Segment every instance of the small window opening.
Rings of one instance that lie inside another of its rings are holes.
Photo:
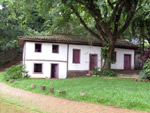
[[[38,73],[42,73],[42,64],[34,64],[34,72]]]
[[[41,52],[41,44],[35,44],[35,52]]]
[[[52,45],[52,52],[55,53],[59,53],[59,45]]]

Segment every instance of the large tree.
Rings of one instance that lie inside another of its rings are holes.
[[[117,40],[120,36],[128,27],[134,15],[138,10],[138,9],[141,4],[141,0],[71,0],[63,0],[66,5],[72,9],[73,13],[78,17],[80,21],[83,25],[87,31],[88,31],[94,36],[104,42],[104,46],[108,45],[108,49],[106,51],[107,55],[105,59],[104,67],[102,68],[107,69],[111,67],[111,62],[114,50],[115,44]],[[81,13],[84,11],[90,14],[94,20],[96,32],[89,28],[88,26],[81,15]],[[82,7],[82,11],[81,9]]]
[[[111,62],[114,50],[115,44],[117,40],[120,36],[128,27],[132,19],[136,13],[140,8],[143,2],[146,2],[143,0],[62,0],[66,7],[71,9],[73,14],[74,13],[77,16],[80,21],[80,22],[88,32],[89,32],[94,36],[99,39],[103,42],[103,46],[107,46],[108,47],[106,51],[105,51],[107,54],[105,60],[104,67],[102,68],[107,69],[111,67]],[[90,17],[92,21],[93,19],[93,23],[92,24],[94,25],[95,29],[91,29],[88,23],[87,18],[87,14],[89,19]]]

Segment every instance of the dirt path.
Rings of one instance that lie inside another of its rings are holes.
[[[32,111],[26,109],[12,104],[5,102],[0,101],[0,113],[37,113]]]
[[[19,89],[12,87],[0,82],[0,97],[7,99],[16,103],[23,106],[37,109],[41,111],[44,111],[50,113],[146,113],[148,112],[137,111],[124,109],[110,106],[106,106],[95,104],[84,102],[79,102],[71,100],[63,99],[54,97],[49,95],[45,95],[37,94],[30,92]]]

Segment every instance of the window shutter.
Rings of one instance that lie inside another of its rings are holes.
[[[73,52],[73,63],[80,63],[80,50],[74,49]]]
[[[116,62],[116,52],[114,52],[113,57],[114,62]]]

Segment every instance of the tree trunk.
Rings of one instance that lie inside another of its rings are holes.
[[[115,45],[117,38],[115,37],[114,39],[114,37],[110,39],[110,44],[109,42],[110,46],[109,49],[107,52],[107,57],[105,59],[104,64],[102,70],[111,69],[111,65],[114,51]]]
[[[142,38],[142,55],[146,54],[145,53],[144,48],[144,38]]]

